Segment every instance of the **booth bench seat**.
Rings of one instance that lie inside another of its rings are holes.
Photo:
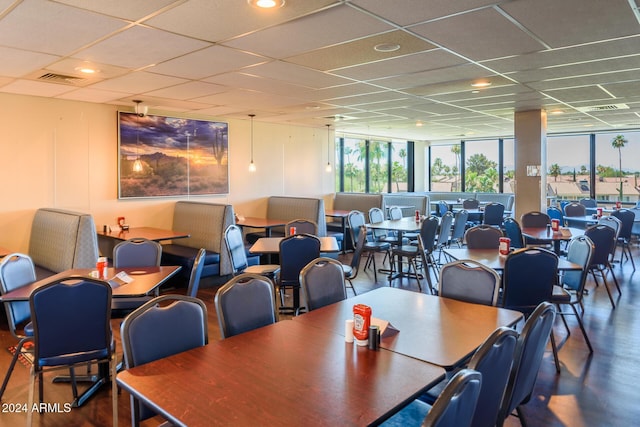
[[[76,268],[95,268],[98,256],[98,247],[96,229],[93,217],[88,214],[58,209],[42,208],[36,211],[32,223],[29,241],[29,248],[28,253],[35,265],[37,279],[39,280],[63,271]]]
[[[163,245],[162,264],[167,265],[182,265],[181,276],[185,278],[189,277],[196,256],[200,248],[206,248],[202,277],[217,276],[224,276],[232,274],[232,266],[224,240],[224,232],[227,227],[234,223],[234,216],[233,207],[229,205],[189,201],[178,201],[175,205],[172,225],[172,229],[187,233],[191,236],[183,239],[178,239]]]

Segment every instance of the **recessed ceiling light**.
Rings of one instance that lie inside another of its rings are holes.
[[[477,87],[479,88],[491,86],[492,83],[487,81],[479,81],[471,84],[472,87]]]
[[[562,110],[552,110],[550,113],[550,114],[555,115],[559,115],[564,114],[564,111]]]
[[[382,43],[375,46],[374,45],[374,50],[380,52],[392,52],[396,51],[400,49],[400,45],[399,44],[391,43]]]
[[[417,121],[416,124],[417,127],[422,127],[423,125],[424,124],[420,121]]]
[[[474,90],[470,92],[473,94],[477,94],[481,92],[478,90]]]
[[[277,8],[281,7],[285,4],[285,0],[247,0],[250,5],[256,7],[262,8],[264,9]]]
[[[94,74],[99,72],[100,70],[87,66],[83,66],[79,67],[76,67],[75,70],[84,74]]]

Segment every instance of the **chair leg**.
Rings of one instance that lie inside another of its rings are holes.
[[[615,309],[615,303],[612,297],[607,281],[604,273],[602,270],[598,269],[598,270],[602,276],[604,284],[606,290],[611,303],[612,304],[612,308]],[[594,270],[591,270],[592,275],[594,280],[596,284],[596,286],[599,286],[599,284]]]
[[[560,304],[556,304],[557,312],[559,314],[564,325],[568,336],[570,336],[570,330],[566,321],[566,319],[564,314],[561,309],[561,305]]]
[[[607,267],[612,276],[613,279],[619,295],[621,295],[621,290],[619,286],[619,284],[613,270],[611,263],[608,263]],[[605,272],[604,274],[606,274]]]
[[[556,342],[555,343],[555,338],[553,332],[553,328],[550,333],[550,338],[552,349],[557,374],[558,373],[559,375],[561,371]]]
[[[111,368],[111,372],[112,392],[112,414],[113,422],[112,420],[113,427],[118,427],[118,389],[116,381],[117,367],[117,363],[116,356],[114,351],[112,355],[110,364]]]
[[[36,376],[35,367],[33,364],[30,370],[30,382],[28,398],[28,408],[32,408],[34,401],[34,392]],[[29,410],[27,412],[27,426],[31,426],[32,424],[33,411]]]
[[[572,311],[573,310],[586,343],[589,349],[590,353],[593,353],[593,349],[589,339],[586,332],[581,316],[579,315],[577,310],[574,304],[571,304]]]
[[[16,347],[16,348],[8,369],[0,389],[0,400],[4,393],[18,358],[22,350],[23,346],[27,339],[21,339]]]

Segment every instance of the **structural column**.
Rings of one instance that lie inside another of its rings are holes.
[[[516,112],[514,117],[515,145],[515,178],[516,182],[515,189],[515,210],[514,218],[519,219],[523,213],[534,211],[546,211],[546,177],[547,173],[546,150],[547,117],[545,110],[529,110],[531,111]]]

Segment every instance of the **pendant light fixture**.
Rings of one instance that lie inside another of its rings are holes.
[[[327,124],[327,164],[325,169],[329,174],[332,170],[332,167],[330,161],[330,124]]]
[[[136,159],[133,164],[132,168],[133,172],[137,173],[141,173],[143,170],[143,165],[140,159],[139,152],[139,129],[140,127],[139,118],[143,116],[140,111],[140,105],[142,101],[140,100],[133,100],[134,103],[136,103],[135,109],[136,115]],[[146,114],[146,109],[145,112]]]
[[[250,119],[251,123],[251,134],[250,138],[251,143],[250,150],[250,159],[249,170],[250,172],[254,172],[256,171],[256,167],[254,163],[253,156],[253,144],[254,140],[253,131],[253,120],[255,116],[255,114],[249,114]]]

